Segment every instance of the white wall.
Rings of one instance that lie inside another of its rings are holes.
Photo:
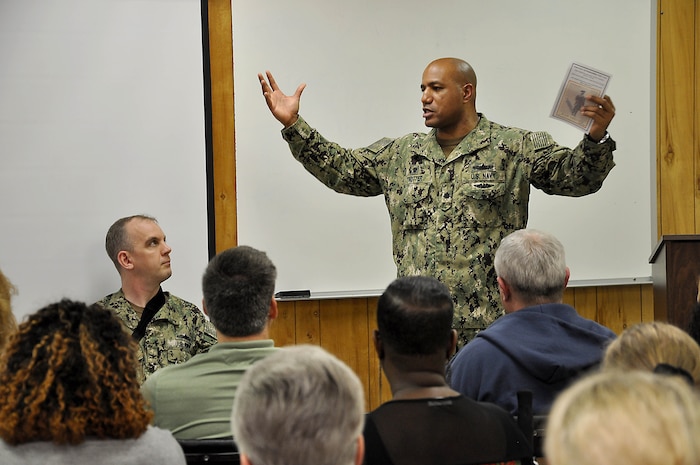
[[[583,133],[549,116],[562,81],[571,63],[576,61],[612,74],[608,90],[618,110],[609,130],[619,146],[615,154],[616,165],[599,193],[583,198],[551,197],[533,189],[528,226],[551,231],[565,243],[573,281],[646,278],[651,274],[647,261],[652,249],[651,178],[654,79],[652,34],[655,22],[650,1],[629,0],[576,2],[569,0],[448,0],[422,1],[271,0],[233,2],[239,242],[265,249],[280,267],[279,289],[310,289],[315,292],[382,289],[394,276],[388,216],[382,198],[356,198],[335,193],[312,178],[291,156],[279,133],[281,125],[270,115],[260,91],[256,73],[270,69],[285,93],[292,93],[300,82],[308,83],[301,102],[301,115],[329,139],[351,148],[366,146],[382,137],[397,137],[412,131],[425,131],[421,118],[419,82],[425,65],[437,56],[457,56],[472,63],[479,78],[477,108],[493,121],[523,128],[548,131],[562,144],[575,146]]]
[[[143,212],[157,217],[173,250],[173,276],[163,288],[199,305],[201,301],[200,276],[208,260],[200,0],[9,0],[0,2],[0,262],[0,268],[20,290],[12,305],[19,318],[54,300],[66,297],[92,302],[120,287],[118,275],[104,251],[104,236],[111,223],[120,217]]]
[[[649,277],[651,176],[650,171],[653,89],[652,10],[648,3],[631,0],[578,2],[537,0],[354,1],[233,1],[239,222],[239,241],[267,251],[280,270],[279,289],[307,288],[318,291],[381,289],[394,277],[387,212],[381,198],[364,199],[335,194],[310,177],[292,158],[260,93],[256,74],[269,68],[289,93],[302,81],[308,84],[302,100],[302,115],[326,136],[349,147],[364,146],[380,138],[422,130],[418,88],[423,67],[438,56],[459,56],[473,63],[479,77],[478,108],[494,121],[535,130],[549,130],[560,143],[576,145],[581,133],[548,117],[563,75],[574,60],[613,74],[609,91],[619,111],[610,129],[618,144],[615,168],[599,194],[579,199],[549,197],[533,191],[530,225],[555,232],[567,246],[573,280]],[[19,317],[63,296],[92,301],[119,288],[118,276],[103,250],[104,232],[117,217],[146,212],[158,217],[173,249],[173,276],[163,287],[197,304],[201,301],[200,278],[207,261],[205,157],[200,11],[199,0],[10,0],[0,3],[0,268],[20,289],[13,305]]]

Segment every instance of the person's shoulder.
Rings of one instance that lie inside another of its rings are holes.
[[[120,290],[109,294],[94,303],[102,306],[106,308],[116,305],[120,304],[123,299],[123,292]]]
[[[137,440],[146,452],[142,459],[152,464],[163,464],[186,465],[186,461],[182,449],[177,441],[170,431],[154,426],[149,425],[146,430]],[[145,456],[150,456],[150,460]]]
[[[487,330],[483,330],[473,339],[461,348],[457,352],[452,360],[451,366],[463,368],[467,365],[480,364],[485,360],[484,354],[489,352],[492,348],[491,343],[482,334]]]
[[[177,441],[170,431],[153,425],[148,425],[146,430],[141,436],[145,441],[164,442],[174,443],[177,444]]]
[[[186,359],[181,359],[180,361],[159,367],[148,376],[141,386],[142,393],[147,393],[153,395],[157,392],[188,392],[191,387],[189,380],[196,379],[203,369],[198,368],[202,365],[202,360],[198,359],[200,355],[206,355],[206,353],[198,353]]]
[[[525,144],[531,147],[536,151],[552,146],[555,142],[553,138],[548,132],[542,131],[535,131],[518,127],[505,125],[487,120],[489,131],[490,129],[492,139],[496,140],[502,143],[512,143]]]
[[[577,324],[580,327],[597,334],[604,338],[613,338],[617,337],[616,333],[609,328],[598,322],[589,318],[583,316],[572,306],[564,304],[560,304],[559,307],[569,310],[569,317],[573,323]]]
[[[479,401],[466,397],[465,398],[464,403],[471,403],[470,409],[477,410],[481,411],[482,413],[509,421],[513,419],[509,412],[505,409],[499,405],[491,402],[487,402]]]
[[[526,134],[530,131],[518,127],[505,125],[488,119],[482,114],[480,114],[480,119],[476,129],[478,129],[491,132],[493,134]]]
[[[169,319],[174,322],[179,321],[185,321],[204,331],[215,335],[215,329],[207,327],[211,324],[202,311],[194,304],[172,294],[168,292],[164,292],[166,296],[166,304],[164,308],[167,312],[159,312],[159,317]]]
[[[607,327],[602,324],[590,319],[586,319],[588,322],[589,326],[592,330],[596,332],[605,339],[613,339],[617,337],[617,335],[614,331]]]
[[[392,148],[399,152],[403,151],[406,147],[414,146],[417,144],[421,144],[431,137],[431,133],[412,132],[396,138],[385,137],[365,147],[365,150],[375,155],[379,155],[385,153],[392,153]]]
[[[197,313],[201,312],[198,307],[194,304],[179,297],[169,292],[165,291],[164,293],[166,297],[166,302],[170,305],[180,309],[184,309],[196,312]]]

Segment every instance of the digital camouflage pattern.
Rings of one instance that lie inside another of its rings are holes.
[[[185,362],[196,354],[206,352],[217,342],[215,329],[195,305],[181,299],[165,291],[166,301],[162,308],[157,312],[146,328],[145,336],[139,341],[137,355],[137,374],[140,385],[154,372],[164,366]],[[114,312],[121,320],[130,335],[138,325],[141,315],[135,311],[120,289],[119,291],[104,298],[97,303]]]
[[[599,145],[585,137],[574,150],[556,144],[550,134],[507,127],[488,121],[481,113],[479,123],[446,158],[437,141],[434,128],[430,133],[412,133],[396,139],[383,139],[368,147],[349,150],[327,140],[301,118],[281,132],[294,156],[312,175],[337,192],[359,196],[384,196],[390,217],[393,243],[393,254],[398,276],[424,274],[433,276],[448,286],[455,302],[455,328],[459,333],[461,346],[503,314],[493,264],[494,253],[504,236],[527,225],[530,185],[548,194],[582,196],[598,191],[614,164],[612,154],[616,146],[612,139]]]

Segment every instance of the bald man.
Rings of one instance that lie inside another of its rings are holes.
[[[454,328],[458,330],[460,346],[466,343],[503,313],[493,263],[493,254],[504,236],[527,225],[530,185],[551,195],[582,196],[598,191],[614,164],[615,143],[609,136],[607,129],[616,112],[610,97],[590,97],[579,112],[593,120],[590,130],[574,150],[558,145],[548,133],[506,127],[490,121],[476,110],[477,75],[466,61],[455,58],[442,58],[430,62],[424,71],[420,88],[422,112],[429,133],[412,133],[396,139],[384,138],[365,148],[347,149],[325,139],[299,115],[300,98],[306,84],[299,85],[293,95],[284,95],[269,71],[259,75],[262,91],[271,113],[284,127],[282,134],[295,158],[317,179],[336,192],[359,196],[384,195],[390,216],[394,256],[398,276],[421,275],[433,276],[448,286],[455,302]]]

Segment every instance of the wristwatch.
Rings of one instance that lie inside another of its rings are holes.
[[[606,142],[610,139],[610,136],[608,132],[606,131],[605,135],[598,141],[597,142],[592,139],[590,135],[591,134],[586,134],[587,138],[592,142],[594,142],[598,144],[602,144]]]

